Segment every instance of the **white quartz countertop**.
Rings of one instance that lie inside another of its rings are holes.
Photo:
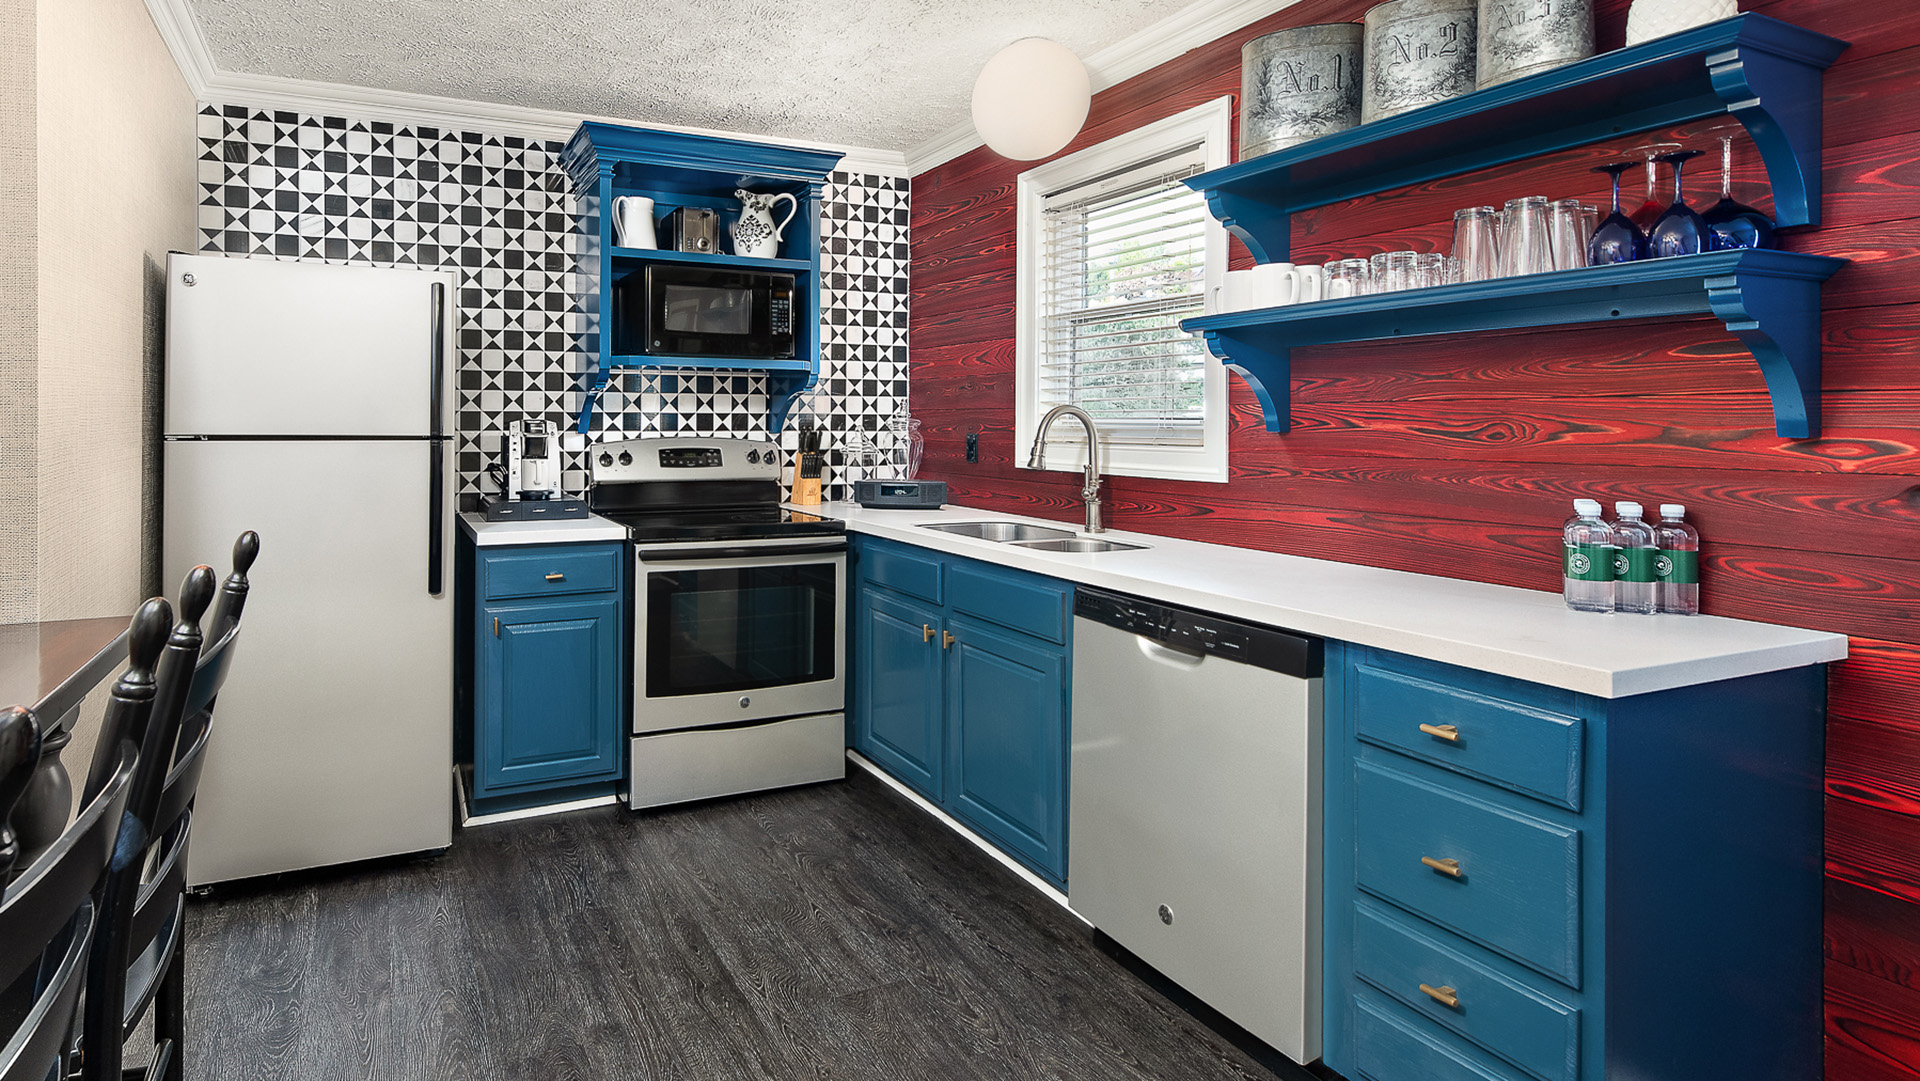
[[[1605,615],[1570,611],[1557,594],[1115,530],[1102,534],[1109,539],[1151,545],[1146,550],[1087,554],[1043,552],[921,528],[926,523],[994,520],[1073,528],[1060,522],[950,506],[937,510],[883,510],[844,502],[791,508],[843,519],[853,531],[1175,604],[1609,698],[1615,698],[1842,659],[1848,654],[1845,635],[1714,617]]]
[[[580,519],[489,522],[478,512],[464,512],[459,515],[461,528],[479,547],[608,541],[622,541],[628,537],[625,527],[596,515]]]

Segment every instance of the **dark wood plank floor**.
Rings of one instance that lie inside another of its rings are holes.
[[[807,1078],[1203,1081],[1277,1077],[1109,958],[1080,923],[874,779],[853,768],[849,781],[649,814],[607,808],[461,831],[448,856],[214,895],[190,905],[188,1077],[204,1079],[486,1079],[716,1081]]]

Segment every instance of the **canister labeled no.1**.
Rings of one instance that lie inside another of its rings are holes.
[[[1477,23],[1477,86],[1485,88],[1589,58],[1594,53],[1594,25],[1592,0],[1479,0]]]
[[[1475,88],[1476,0],[1391,0],[1370,9],[1365,16],[1365,76],[1363,84],[1362,121],[1367,123],[1472,92]]]
[[[1239,158],[1244,160],[1353,127],[1360,122],[1362,24],[1337,23],[1286,29],[1253,39],[1243,46]]]

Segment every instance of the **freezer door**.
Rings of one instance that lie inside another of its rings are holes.
[[[444,272],[331,265],[177,254],[169,255],[165,413],[167,435],[428,435],[448,431],[445,379],[451,339],[453,278]]]
[[[224,578],[234,538],[248,528],[262,537],[234,668],[220,696],[197,801],[187,877],[194,885],[448,846],[451,832],[452,596],[427,593],[430,447],[428,441],[171,441],[165,444],[164,574],[170,593],[194,563],[207,562]]]

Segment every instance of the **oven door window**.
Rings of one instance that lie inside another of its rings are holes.
[[[647,572],[646,698],[655,699],[687,695],[734,692],[834,679],[834,624],[837,566],[832,563],[721,567]]]

